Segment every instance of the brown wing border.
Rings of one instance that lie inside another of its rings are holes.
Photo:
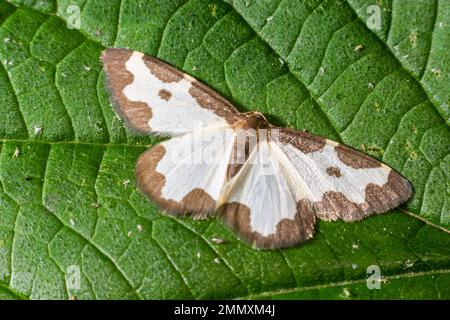
[[[138,190],[154,202],[166,213],[175,216],[185,216],[190,215],[195,219],[205,219],[214,215],[216,207],[216,202],[210,195],[200,188],[196,188],[192,190],[179,202],[172,200],[164,199],[161,195],[161,191],[165,184],[165,176],[156,171],[156,167],[159,162],[164,156],[166,152],[164,145],[160,144],[142,153],[137,162],[135,173]]]
[[[357,204],[352,202],[343,194],[339,192],[328,192],[324,194],[322,201],[314,202],[307,200],[301,201],[309,201],[316,214],[317,217],[323,220],[330,221],[341,219],[348,222],[361,220],[373,214],[378,214],[383,213],[400,205],[411,197],[413,189],[409,182],[393,169],[385,165],[381,162],[371,157],[352,148],[330,140],[304,132],[291,129],[279,128],[281,130],[280,137],[280,142],[291,144],[302,152],[307,153],[320,150],[327,144],[332,145],[335,149],[340,160],[346,165],[355,169],[376,168],[384,169],[389,171],[388,179],[385,185],[381,186],[370,184],[366,186],[365,195],[366,201],[362,204]],[[283,137],[283,133],[290,136],[288,137]]]
[[[133,130],[137,134],[153,134],[165,136],[170,135],[152,132],[148,124],[152,116],[152,110],[150,106],[142,102],[136,102],[128,100],[123,93],[123,89],[128,85],[133,82],[133,74],[126,69],[125,64],[135,51],[129,49],[109,48],[102,52],[101,58],[106,76],[106,87],[116,112],[124,122],[127,128]],[[143,61],[151,73],[158,77],[161,81],[166,83],[179,81],[186,78],[191,84],[190,93],[202,108],[212,110],[215,114],[224,119],[231,125],[240,118],[240,114],[233,104],[211,88],[189,75],[179,70],[167,63],[157,58],[143,54]]]

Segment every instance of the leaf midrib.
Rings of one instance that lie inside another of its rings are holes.
[[[110,147],[132,147],[141,149],[144,148],[149,148],[155,144],[138,144],[116,143],[104,143],[88,142],[71,140],[63,141],[40,140],[26,139],[10,139],[0,138],[0,143],[7,143],[30,144],[35,144],[58,145],[83,145],[87,146]]]
[[[302,292],[310,290],[317,290],[337,287],[349,285],[362,284],[367,282],[367,278],[362,278],[362,279],[337,282],[330,283],[330,284],[300,287],[296,287],[287,289],[283,289],[271,291],[267,291],[255,294],[235,298],[233,299],[239,300],[246,299],[265,298],[263,297],[269,298],[272,296],[280,294],[286,294],[298,292]],[[396,275],[381,277],[381,283],[399,279],[405,279],[425,276],[434,275],[450,274],[450,269],[440,269],[436,270],[419,272],[401,273]]]
[[[0,288],[1,288],[7,291],[17,299],[15,300],[28,300],[30,299],[26,296],[20,293],[15,291],[6,283],[2,280],[0,280]]]
[[[238,297],[230,298],[236,300],[250,300],[259,298],[269,298],[276,295],[281,294],[285,294],[308,291],[309,290],[316,290],[332,288],[344,286],[354,285],[366,283],[367,278],[360,278],[362,279],[344,281],[338,282],[334,282],[327,284],[323,284],[312,286],[305,286],[303,287],[299,286],[285,289],[281,289],[270,291],[263,291],[261,292]],[[381,283],[388,282],[393,280],[404,279],[408,279],[425,276],[441,275],[446,274],[450,274],[450,269],[440,269],[436,270],[419,272],[402,273],[395,275],[386,276],[381,278]],[[0,287],[5,290],[18,299],[23,300],[29,300],[29,297],[23,295],[17,292],[12,289],[4,282],[0,280]]]

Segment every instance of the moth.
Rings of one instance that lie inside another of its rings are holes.
[[[112,98],[118,113],[127,126],[142,134],[156,134],[171,138],[143,153],[137,161],[136,174],[138,189],[171,215],[185,215],[189,213],[196,219],[204,219],[213,216],[221,217],[238,235],[256,248],[271,249],[292,246],[313,237],[316,219],[330,221],[340,219],[350,222],[360,220],[373,214],[386,212],[404,202],[411,196],[412,190],[410,183],[395,171],[379,161],[344,145],[309,133],[271,125],[260,112],[240,113],[233,105],[220,95],[199,81],[156,58],[129,49],[108,49],[102,53],[102,60]]]

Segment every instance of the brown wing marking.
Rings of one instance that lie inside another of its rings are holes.
[[[275,128],[280,130],[279,139],[282,144],[290,144],[292,145],[301,151],[305,153],[309,153],[321,150],[326,144],[327,139],[314,135],[310,134],[306,132],[294,130],[289,128]]]
[[[127,99],[123,92],[124,88],[133,82],[133,74],[127,69],[125,64],[130,58],[134,51],[127,49],[111,49],[105,50],[102,54],[102,59],[108,82],[109,89],[112,93],[112,97],[115,103],[117,111],[129,127],[133,128],[142,133],[148,133],[151,129],[148,124],[152,116],[151,106],[142,102],[134,102]],[[240,114],[234,106],[219,94],[194,78],[182,72],[168,64],[154,57],[143,55],[143,61],[150,72],[162,82],[167,83],[179,82],[184,79],[190,82],[191,86],[189,92],[196,101],[200,107],[210,110],[220,117],[225,119],[230,125],[239,119]],[[169,101],[172,96],[170,91],[163,89],[159,93],[160,98]]]
[[[302,200],[297,203],[297,211],[294,219],[283,219],[278,222],[275,233],[265,236],[251,229],[250,220],[251,213],[249,208],[243,204],[235,202],[224,204],[219,210],[219,214],[228,225],[242,238],[255,247],[263,249],[273,249],[292,246],[312,238],[314,231],[315,221],[316,217],[327,221],[341,219],[348,222],[351,221],[361,220],[371,214],[385,212],[397,206],[411,196],[411,188],[409,183],[396,172],[391,171],[388,182],[384,186],[368,185],[366,189],[366,203],[357,205],[348,200],[342,193],[334,192],[329,192],[325,194],[322,201],[318,202],[312,202],[306,199]]]
[[[349,147],[345,146],[339,143],[335,148],[335,149],[340,160],[347,165],[351,167],[356,169],[367,168],[374,168],[381,167],[382,163],[371,157],[365,154],[359,152]]]
[[[324,194],[322,201],[313,203],[312,204],[317,217],[323,220],[330,221],[340,219],[350,222],[360,220],[372,214],[377,214],[385,212],[396,207],[408,199],[412,193],[412,188],[409,182],[392,169],[389,174],[387,183],[381,186],[370,184],[365,188],[365,202],[362,204],[357,204],[350,201],[342,193],[336,192],[328,192]]]
[[[188,80],[190,80],[192,85],[189,91],[190,95],[194,98],[201,107],[208,109],[212,111],[220,117],[224,118],[230,125],[234,123],[240,118],[240,114],[234,106],[224,98],[206,85],[191,77],[187,76]]]
[[[175,215],[185,215],[191,212],[194,219],[203,219],[212,215],[216,207],[216,203],[209,194],[202,189],[196,188],[186,194],[180,202],[168,199],[164,199],[161,195],[161,190],[164,186],[166,180],[164,175],[156,171],[156,166],[166,153],[166,151],[163,145],[158,145],[142,154],[138,160],[136,168],[136,174],[138,189],[163,208],[170,214]]]
[[[265,236],[258,232],[251,229],[250,220],[251,211],[246,205],[236,202],[224,204],[219,210],[219,214],[228,225],[237,232],[238,235],[250,244],[258,248],[265,249],[273,249],[292,246],[312,238],[314,231],[315,220],[316,218],[313,210],[309,203],[301,201],[297,203],[297,210],[294,219],[283,219],[278,222],[275,233]]]
[[[278,222],[275,233],[265,236],[256,231],[252,230],[250,222],[251,216],[250,208],[243,204],[235,202],[223,204],[220,209],[219,214],[231,228],[236,231],[238,235],[254,246],[265,249],[272,249],[291,246],[311,238],[314,232],[315,219],[319,218],[326,221],[341,219],[345,221],[353,221],[360,220],[372,214],[385,212],[397,206],[405,201],[411,196],[412,190],[410,183],[399,174],[375,159],[360,153],[350,148],[307,133],[286,129],[280,129],[280,143],[288,143],[293,145],[303,152],[308,153],[322,150],[327,143],[333,145],[339,158],[345,165],[358,169],[371,168],[379,168],[379,170],[389,170],[388,181],[382,186],[371,184],[367,185],[365,189],[365,202],[361,204],[352,203],[344,194],[337,192],[326,192],[321,201],[314,202],[304,198],[297,203],[297,210],[294,219],[283,219]],[[339,168],[329,166],[324,174],[339,178],[343,178]]]
[[[107,49],[102,54],[102,59],[105,72],[110,93],[117,112],[124,121],[127,126],[141,133],[149,133],[151,129],[148,124],[152,114],[151,107],[145,103],[141,102],[136,102],[128,100],[123,91],[125,87],[133,82],[133,76],[126,68],[125,64],[129,59],[134,51],[126,49]]]
[[[382,213],[396,207],[407,200],[412,195],[412,188],[409,182],[396,172],[379,161],[369,156],[359,152],[351,148],[335,142],[306,133],[289,129],[288,131],[281,129],[280,140],[281,143],[288,143],[294,146],[304,153],[319,151],[327,144],[333,145],[339,159],[346,165],[352,168],[357,169],[379,168],[379,170],[389,170],[388,181],[382,186],[371,184],[367,185],[365,191],[365,202],[361,204],[357,204],[350,201],[343,193],[330,191],[325,193],[321,201],[310,204],[315,212],[317,217],[326,221],[341,219],[345,221],[351,221],[360,220],[372,214]],[[345,174],[338,168],[329,166],[323,174],[336,177],[341,179],[345,179]]]
[[[156,58],[147,55],[143,55],[143,60],[145,64],[153,75],[155,76],[160,80],[165,83],[180,82],[184,77],[184,73],[168,64]]]

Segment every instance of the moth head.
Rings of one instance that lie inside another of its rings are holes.
[[[262,113],[257,111],[253,111],[251,112],[243,113],[241,119],[236,122],[235,126],[236,128],[249,129],[265,129],[271,127],[271,125],[270,124]]]

